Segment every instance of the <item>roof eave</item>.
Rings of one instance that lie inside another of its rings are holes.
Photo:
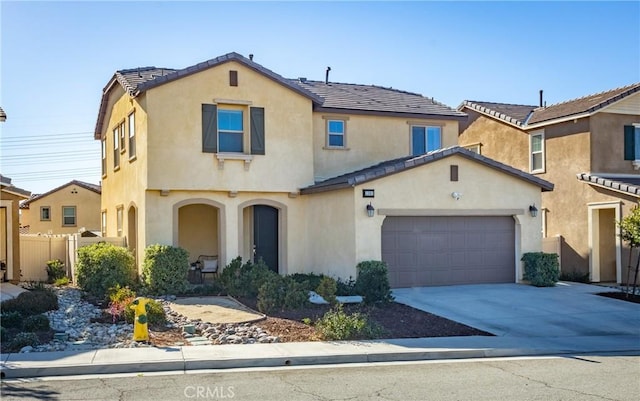
[[[313,111],[317,112],[342,114],[365,115],[372,115],[394,117],[428,119],[450,120],[461,121],[466,120],[468,116],[466,114],[462,116],[439,114],[413,113],[395,112],[386,111],[366,110],[343,108],[315,106]]]

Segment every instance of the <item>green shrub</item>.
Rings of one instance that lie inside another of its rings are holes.
[[[260,288],[272,275],[279,275],[268,268],[261,259],[256,263],[248,261],[242,265],[242,260],[239,256],[231,262],[223,271],[221,275],[221,281],[229,295],[237,297],[248,297],[253,298],[257,297]]]
[[[521,260],[524,262],[524,273],[523,278],[535,286],[540,287],[554,286],[559,281],[559,272],[558,255],[554,253],[534,252],[524,254]]]
[[[70,283],[70,279],[68,277],[64,277],[62,278],[56,279],[53,283],[54,286],[59,287],[65,286],[69,284]]]
[[[2,327],[9,328],[20,328],[24,319],[23,315],[17,311],[7,311],[6,313],[4,310],[0,316],[0,323]]]
[[[283,305],[285,309],[299,309],[303,308],[309,304],[309,292],[306,287],[304,283],[297,282],[289,277],[284,277],[285,291],[284,301],[284,305]]]
[[[285,300],[285,287],[284,278],[279,275],[275,274],[266,278],[259,288],[257,298],[257,307],[260,312],[268,314],[283,307]]]
[[[50,322],[48,317],[42,314],[29,316],[24,319],[23,326],[23,330],[29,332],[45,331],[50,329]]]
[[[388,270],[385,262],[381,261],[362,261],[356,266],[357,272],[357,277],[355,285],[356,292],[363,297],[364,304],[385,303],[390,302],[393,300],[388,279]]]
[[[302,284],[307,291],[315,291],[318,286],[319,286],[321,281],[324,276],[323,274],[307,273],[295,273],[287,276],[296,282]]]
[[[352,296],[357,295],[356,291],[355,286],[356,281],[351,277],[348,278],[350,279],[342,281],[339,277],[336,281],[336,295],[341,296]]]
[[[189,268],[188,253],[184,248],[157,244],[149,246],[145,250],[145,258],[143,264],[142,277],[142,281],[150,294],[181,294],[185,292],[189,286],[187,278]]]
[[[135,280],[135,260],[130,251],[125,248],[116,246],[108,243],[98,243],[91,245],[85,246],[78,249],[78,261],[76,266],[77,282],[81,289],[94,296],[104,299],[108,289],[118,284],[125,286],[134,284]]]
[[[348,314],[344,312],[342,304],[338,305],[324,314],[316,323],[316,327],[320,332],[324,339],[329,340],[343,340],[366,339],[371,339],[379,337],[382,332],[381,328],[377,325],[369,322],[367,316],[357,312],[352,314]]]
[[[16,298],[3,301],[0,305],[0,309],[4,315],[4,313],[13,311],[18,312],[23,316],[27,316],[39,314],[52,310],[58,309],[58,299],[55,293],[49,289],[39,291],[27,291],[19,294]]]
[[[62,278],[66,276],[66,272],[65,265],[58,259],[53,259],[55,260],[50,260],[46,262],[47,266],[46,269],[48,277],[48,283],[53,283],[57,280]]]
[[[328,276],[324,276],[315,290],[315,292],[324,298],[328,302],[332,305],[337,303],[336,294],[337,288],[337,284],[336,280]]]
[[[163,307],[161,303],[151,298],[147,304],[147,321],[149,325],[164,325],[166,322],[166,315]],[[130,306],[135,299],[131,299],[131,301],[126,305],[124,309],[124,313],[125,319],[127,323],[133,323],[135,318],[135,311]]]
[[[16,352],[21,350],[20,349],[26,346],[37,346],[39,343],[39,339],[36,333],[30,332],[21,332],[16,335],[9,343],[8,347],[10,351]]]

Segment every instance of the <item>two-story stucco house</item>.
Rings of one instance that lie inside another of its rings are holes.
[[[19,203],[24,200],[29,198],[31,194],[30,192],[13,185],[10,178],[0,175],[0,264],[2,267],[0,274],[3,280],[20,281],[20,262]]]
[[[76,180],[74,180],[44,193],[36,195],[20,204],[21,215],[20,220],[23,233],[36,234],[70,234],[77,233],[81,230],[96,232],[100,232],[101,224],[101,186]]]
[[[285,78],[235,52],[180,70],[150,67],[117,71],[104,88],[94,138],[102,142],[102,222],[106,236],[124,233],[140,267],[146,246],[158,243],[184,247],[194,262],[200,255],[217,255],[222,267],[237,256],[247,259],[262,258],[271,269],[283,274],[314,272],[345,278],[356,276],[355,265],[361,260],[381,259],[388,262],[393,286],[430,285],[473,282],[515,282],[521,277],[520,254],[541,249],[541,220],[530,215],[529,206],[540,203],[541,192],[553,189],[551,183],[456,146],[459,124],[467,115],[420,95],[384,87]]]
[[[472,148],[483,155],[555,183],[555,191],[543,193],[542,200],[543,236],[556,243],[550,249],[559,249],[562,271],[568,273],[589,273],[590,280],[597,282],[626,282],[629,262],[628,253],[620,238],[617,224],[639,202],[640,189],[640,82],[631,85],[544,107],[541,92],[539,106],[519,105],[473,101],[464,101],[458,109],[470,115],[468,121],[462,124],[459,139],[460,145]]]

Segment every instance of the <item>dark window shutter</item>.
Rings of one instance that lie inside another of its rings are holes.
[[[252,107],[250,110],[251,132],[251,154],[265,155],[265,136],[264,113],[264,108]]]
[[[210,104],[202,104],[202,151],[208,153],[217,153],[217,106]]]
[[[635,149],[635,135],[634,130],[635,132],[634,126],[624,126],[624,160],[636,160]]]

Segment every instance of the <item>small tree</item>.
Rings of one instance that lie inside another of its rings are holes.
[[[629,289],[629,280],[632,267],[632,256],[636,248],[640,247],[640,208],[637,206],[632,209],[631,213],[621,220],[618,225],[619,225],[621,231],[620,235],[621,239],[627,243],[629,247],[629,258],[627,279],[626,281],[627,287],[626,291],[628,296],[630,292]],[[631,293],[634,295],[637,287],[638,273],[640,266],[640,254],[637,254],[634,272],[633,289]]]

